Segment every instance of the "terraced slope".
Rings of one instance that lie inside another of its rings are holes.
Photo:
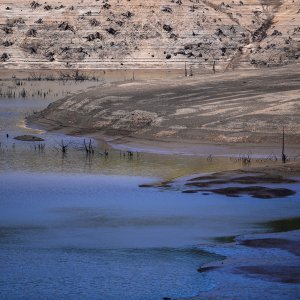
[[[0,68],[24,69],[45,68],[52,69],[75,68],[184,68],[186,63],[188,73],[190,67],[210,71],[273,65],[279,65],[298,62],[300,55],[300,4],[298,0],[224,0],[150,0],[146,1],[136,0],[103,0],[57,1],[53,0],[41,1],[21,0],[17,1],[0,0]]]

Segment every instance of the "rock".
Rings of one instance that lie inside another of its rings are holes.
[[[171,32],[173,29],[170,25],[164,24],[163,27],[164,30],[168,32]]]
[[[107,32],[112,35],[116,35],[117,33],[117,32],[114,28],[110,27],[111,28],[106,29]]]

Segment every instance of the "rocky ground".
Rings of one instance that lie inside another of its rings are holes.
[[[202,77],[194,77],[155,81],[131,81],[106,85],[69,96],[51,104],[48,108],[28,118],[28,122],[44,126],[50,130],[58,130],[62,129],[69,134],[94,134],[99,137],[104,135],[109,136],[118,136],[161,141],[170,141],[199,143],[240,144],[252,143],[265,145],[272,144],[281,145],[283,126],[285,130],[285,140],[288,145],[294,144],[299,145],[300,121],[300,109],[299,102],[300,88],[299,65],[282,68],[269,68],[259,72],[254,71],[227,73]]]
[[[186,64],[187,74],[196,70],[208,72],[241,68],[249,68],[273,65],[282,65],[299,61],[300,37],[300,3],[295,0],[230,0],[151,0],[146,2],[139,0],[124,1],[116,0],[86,0],[74,1],[66,0],[62,2],[55,0],[40,1],[22,0],[18,1],[0,0],[0,68],[19,69],[58,69],[63,70],[81,68],[93,69],[98,68],[115,68],[120,69],[143,68],[175,68],[184,69]]]

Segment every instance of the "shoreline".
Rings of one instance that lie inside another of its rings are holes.
[[[203,273],[214,283],[214,287],[207,291],[201,292],[196,297],[179,298],[176,300],[199,300],[204,298],[215,299],[238,299],[246,297],[248,299],[256,299],[262,295],[269,299],[290,299],[297,296],[299,291],[300,276],[299,269],[300,266],[299,261],[300,230],[296,229],[284,232],[259,233],[243,235],[235,237],[233,242],[210,245],[197,245],[203,250],[225,256],[224,260],[216,261],[206,264],[199,268],[198,272]],[[255,285],[255,290],[252,289]]]
[[[35,124],[45,127],[49,130],[62,131],[72,135],[92,135],[97,138],[107,137],[110,141],[120,139],[136,147],[142,142],[144,147],[155,142],[161,146],[169,144],[169,148],[175,140],[175,145],[196,143],[203,144],[223,145],[236,148],[240,145],[267,145],[272,145],[274,152],[277,147],[281,149],[282,135],[282,129],[285,128],[285,139],[286,145],[295,145],[296,151],[300,150],[300,124],[297,120],[300,115],[297,96],[300,89],[300,81],[296,79],[300,73],[299,64],[291,68],[281,68],[269,70],[242,71],[219,74],[203,77],[196,76],[190,78],[182,77],[158,79],[128,80],[117,82],[112,82],[80,92],[75,93],[52,103],[45,109],[27,118],[28,124]],[[201,148],[194,151],[199,152]]]
[[[256,233],[236,236],[234,242],[226,244],[218,243],[213,244],[209,243],[194,245],[199,249],[221,256],[225,256],[223,260],[218,260],[205,264],[198,269],[198,272],[204,274],[213,285],[211,289],[201,292],[197,295],[192,297],[178,298],[171,298],[179,300],[199,300],[204,298],[219,299],[226,297],[230,299],[237,299],[240,297],[256,298],[263,293],[268,297],[272,297],[272,299],[289,299],[297,295],[297,286],[300,282],[300,276],[298,275],[299,263],[299,253],[295,254],[290,252],[292,248],[300,246],[300,230],[290,230],[285,232],[275,233],[269,233],[266,228],[265,233]],[[295,176],[300,177],[300,172],[299,167],[294,174],[294,169],[295,163],[288,163],[284,165],[272,166],[267,170],[274,175],[279,174],[285,177]],[[249,173],[265,171],[265,167],[245,169],[245,172]],[[273,290],[276,290],[278,298],[273,297]],[[253,293],[251,287],[259,285]],[[273,259],[276,259],[276,264],[273,263]],[[269,287],[266,293],[265,286]],[[246,246],[248,242],[251,246]],[[254,242],[254,247],[250,244]]]
[[[244,143],[216,143],[207,141],[201,142],[193,140],[168,138],[162,139],[150,137],[141,137],[121,135],[114,135],[114,136],[99,132],[89,132],[89,129],[74,127],[70,127],[58,125],[51,125],[53,121],[44,120],[38,124],[33,123],[27,120],[25,122],[25,128],[29,129],[33,131],[42,133],[47,132],[60,133],[71,136],[92,138],[98,142],[106,144],[115,150],[125,151],[142,152],[154,154],[169,154],[193,156],[207,157],[211,155],[218,157],[237,157],[249,154],[254,158],[263,158],[274,154],[279,160],[282,148],[281,140],[276,144]],[[300,144],[286,144],[286,148],[288,152],[296,153],[300,152]]]
[[[225,260],[204,265],[198,272],[205,273],[215,285],[213,289],[201,293],[195,297],[184,298],[191,300],[197,300],[206,297],[216,299],[230,298],[235,299],[241,296],[253,298],[262,294],[273,299],[288,299],[297,294],[297,285],[300,281],[298,272],[296,269],[300,267],[298,257],[300,253],[292,253],[291,249],[299,246],[300,236],[300,229],[278,233],[257,233],[250,235],[236,237],[235,242],[224,245],[220,244],[211,245],[207,244],[196,245],[201,249],[225,256]],[[114,148],[123,150],[127,149],[165,154],[175,153],[185,155],[203,155],[203,156],[224,154],[237,156],[241,153],[246,154],[254,147],[257,155],[268,155],[272,152],[279,156],[281,151],[281,143],[276,144],[266,143],[205,143],[199,144],[199,142],[192,139],[186,140],[176,138],[166,137],[162,140],[151,137],[146,137],[126,135],[109,135],[104,131],[77,127],[69,126],[44,119],[33,124],[43,125],[46,129],[76,136],[83,136],[87,135],[99,141],[103,139]],[[246,173],[266,171],[270,174],[286,177],[294,176],[299,178],[299,163],[292,162],[284,165],[270,166],[263,166],[259,168],[248,168]],[[299,143],[293,144],[287,144],[288,151],[299,151]],[[252,286],[256,287],[255,293],[250,291]],[[62,103],[68,99],[58,100]],[[279,142],[281,136],[277,135]],[[277,294],[274,298],[274,290]],[[32,124],[29,119],[28,125]]]
[[[114,77],[122,81],[127,80],[138,80],[152,78],[159,78],[163,76],[180,77],[184,77],[184,69],[178,68],[164,68],[160,67],[156,68],[109,68],[82,68],[77,68],[36,68],[29,68],[25,69],[15,68],[0,68],[0,81],[13,80],[27,80],[32,81],[36,80],[40,81],[55,80],[76,80],[80,81],[91,80],[100,80],[104,78],[110,79]],[[205,72],[201,73],[201,69],[199,73],[195,73],[196,76],[206,75],[212,75],[211,72]]]
[[[241,297],[246,297],[250,299],[256,299],[262,295],[271,299],[290,299],[298,295],[298,286],[300,282],[299,265],[299,257],[300,253],[297,249],[300,245],[300,229],[289,228],[287,231],[277,232],[269,232],[266,227],[263,233],[256,233],[236,236],[233,242],[217,243],[207,243],[195,245],[198,249],[210,252],[224,257],[224,260],[218,260],[205,264],[198,269],[198,272],[204,274],[210,281],[214,285],[211,289],[201,292],[197,295],[192,297],[178,298],[169,298],[180,300],[198,300],[206,298],[215,299],[238,299]],[[156,141],[151,139],[145,140],[139,138],[129,137],[110,137],[106,136],[105,141],[110,145],[118,149],[123,149],[153,151],[153,153],[170,154],[173,148],[176,147],[176,153],[186,155],[195,155],[198,150],[203,149],[203,145],[199,146],[197,142],[189,145],[197,144],[197,147],[188,148],[186,142],[182,143],[175,141]],[[295,162],[284,164],[241,169],[245,174],[268,174],[274,176],[282,176],[282,178],[300,178],[300,164]],[[204,144],[207,150],[215,155],[220,151],[236,148],[238,153],[241,148],[248,149],[249,145],[212,145]],[[252,144],[252,146],[267,154],[270,148],[273,149],[273,145],[262,145]],[[219,172],[220,174],[225,173],[234,174],[238,169],[235,171]],[[184,152],[177,153],[179,145]],[[99,139],[99,135],[96,134],[93,138]],[[252,290],[255,285],[255,291]],[[186,152],[193,150],[191,153]]]
[[[117,0],[89,1],[16,1],[4,0],[0,6],[0,116],[1,211],[0,244],[2,273],[0,294],[7,298],[88,298],[188,300],[219,299],[258,299],[287,300],[300,298],[300,53],[299,0],[249,0],[224,2],[218,1],[121,1]]]
[[[230,143],[212,143],[207,142],[199,143],[199,141],[189,140],[185,140],[165,139],[165,140],[150,138],[142,138],[131,136],[124,136],[116,137],[108,136],[98,137],[92,134],[95,139],[104,140],[115,149],[120,150],[130,150],[150,153],[171,154],[198,156],[207,156],[211,155],[221,157],[234,157],[247,154],[250,152],[254,157],[263,157],[273,153],[279,155],[281,151],[281,144],[264,144],[246,143],[242,144]],[[291,151],[300,151],[300,146],[297,144],[291,144],[286,147]]]

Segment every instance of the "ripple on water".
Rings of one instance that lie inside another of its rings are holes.
[[[204,275],[197,272],[197,268],[206,263],[220,258],[221,257],[193,248],[180,249],[166,248],[138,249],[120,249],[74,248],[35,249],[29,248],[13,249],[9,247],[1,248],[1,267],[0,282],[2,299],[35,298],[58,299],[130,299],[135,300],[146,299],[161,299],[165,297],[184,297],[197,295],[201,291],[207,290],[212,287]]]

